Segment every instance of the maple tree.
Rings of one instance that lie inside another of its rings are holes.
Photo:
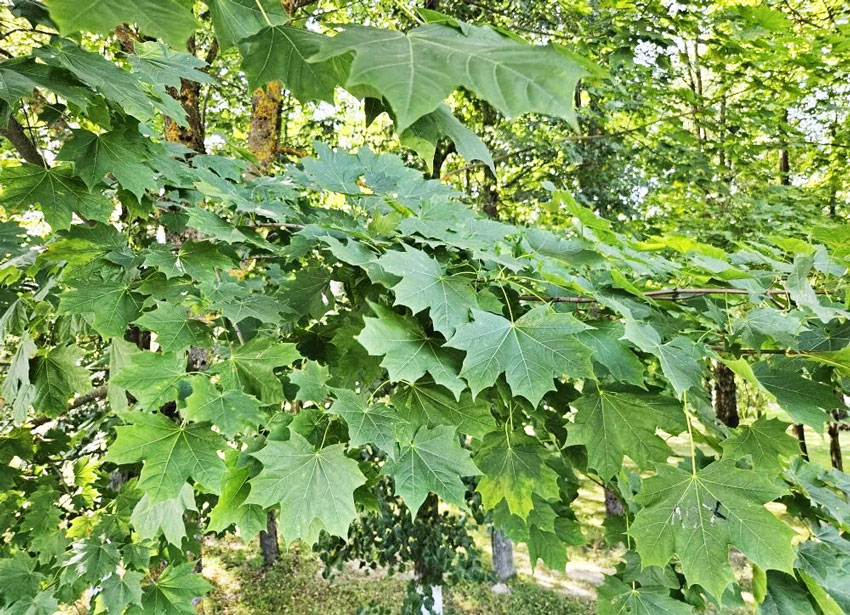
[[[482,216],[449,184],[427,177],[396,155],[314,145],[315,153],[264,177],[256,155],[228,156],[196,152],[160,134],[192,123],[178,94],[186,82],[216,83],[205,63],[183,49],[202,16],[178,0],[98,1],[82,13],[74,0],[14,2],[15,15],[46,36],[0,64],[0,117],[11,131],[37,104],[50,108],[62,123],[43,155],[20,146],[0,171],[4,376],[0,452],[0,515],[7,529],[0,547],[0,608],[9,615],[48,613],[81,599],[108,613],[189,613],[208,584],[192,569],[203,534],[235,531],[248,540],[267,528],[268,511],[275,511],[285,541],[355,541],[359,520],[383,532],[394,517],[375,516],[375,493],[392,504],[383,508],[424,533],[419,511],[439,500],[482,515],[552,568],[564,568],[567,547],[583,539],[572,505],[582,476],[604,485],[623,503],[625,515],[608,521],[609,540],[627,547],[621,564],[600,589],[600,613],[685,613],[734,600],[742,591],[728,557],[734,547],[752,563],[764,612],[850,612],[841,572],[850,566],[850,477],[804,459],[783,416],[821,432],[844,405],[850,370],[849,228],[838,220],[719,247],[677,233],[649,236],[623,231],[563,191],[547,188],[542,207],[558,216],[557,225],[512,223]],[[574,88],[594,67],[558,44],[534,45],[494,28],[422,10],[417,27],[404,31],[353,24],[308,29],[272,0],[210,0],[207,36],[235,54],[251,90],[279,82],[299,101],[333,101],[336,87],[390,118],[400,142],[428,159],[422,165],[434,174],[437,149],[448,140],[469,163],[495,167],[487,147],[443,103],[459,87],[509,116],[536,113],[576,123]],[[786,412],[732,428],[716,418],[704,380],[719,362]],[[115,53],[111,34],[127,22],[139,27],[131,49]],[[93,51],[108,39],[112,52]]]

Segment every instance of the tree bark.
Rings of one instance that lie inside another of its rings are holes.
[[[275,512],[271,509],[267,515],[267,526],[266,530],[260,532],[259,537],[264,566],[268,567],[273,565],[279,559],[279,546],[277,526]]]
[[[199,153],[205,153],[205,127],[200,106],[201,83],[181,78],[181,85],[179,89],[171,87],[167,89],[168,93],[180,103],[186,113],[188,126],[181,126],[172,119],[165,117],[165,134],[168,141],[181,144]],[[196,44],[195,37],[191,36],[187,43],[187,52],[194,55],[196,51]]]
[[[255,158],[255,162],[251,166],[251,173],[255,175],[269,175],[276,159],[280,133],[281,115],[281,82],[271,82],[264,88],[260,88],[255,91],[252,98],[252,107],[251,126],[248,141],[248,149]],[[261,532],[260,543],[264,564],[269,567],[279,559],[279,547],[277,537],[277,524],[275,514],[270,510],[267,520],[267,531]]]
[[[491,537],[493,569],[499,584],[504,585],[509,580],[514,577],[516,573],[513,558],[513,544],[510,538],[499,530],[494,528],[491,530]]]
[[[252,99],[252,107],[251,126],[248,141],[248,148],[256,160],[251,171],[256,175],[268,175],[277,157],[279,139],[280,135],[282,89],[280,81],[271,82],[264,88],[258,88],[254,93]]]
[[[721,361],[717,361],[714,370],[715,379],[714,384],[714,405],[717,418],[725,425],[733,428],[738,426],[740,421],[738,412],[737,401],[737,389],[734,372]]]
[[[783,134],[783,145],[779,151],[779,165],[780,185],[786,186],[790,186],[790,165],[789,152],[784,142],[784,137],[785,129],[784,124],[788,123],[788,111],[785,109],[782,119],[783,125],[781,129]]]
[[[830,442],[830,454],[831,464],[833,468],[843,471],[843,462],[839,436],[840,436],[839,424],[836,422],[831,422],[828,426],[828,431]]]
[[[804,424],[795,424],[795,433],[799,442],[802,457],[805,461],[809,461],[809,456],[805,436]]]
[[[34,143],[28,138],[21,124],[17,121],[15,117],[10,117],[7,126],[0,128],[0,135],[9,140],[24,160],[29,163],[43,167],[47,167],[47,165]]]
[[[623,516],[625,513],[625,509],[621,500],[615,491],[606,486],[604,490],[605,508],[607,516]]]

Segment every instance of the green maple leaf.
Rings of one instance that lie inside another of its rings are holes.
[[[645,481],[636,499],[643,507],[637,514],[630,530],[644,566],[665,566],[676,553],[689,585],[698,584],[718,598],[734,579],[728,559],[730,547],[735,547],[761,568],[791,572],[796,553],[790,541],[796,532],[763,507],[785,492],[760,473],[737,468],[734,461],[721,459],[694,473],[666,465],[659,465],[657,475]]]
[[[67,167],[46,168],[28,163],[22,165],[4,168],[0,177],[4,188],[0,196],[0,203],[16,213],[26,213],[33,204],[39,205],[47,223],[56,230],[70,228],[72,213],[76,213],[88,219],[107,222],[114,208],[111,202],[99,192],[91,192],[88,187],[71,173]]]
[[[499,375],[504,372],[513,393],[525,397],[535,406],[546,392],[555,389],[553,377],[565,374],[573,378],[593,378],[589,349],[577,340],[574,334],[589,328],[569,314],[555,312],[543,305],[531,310],[514,322],[495,314],[473,309],[474,322],[458,326],[447,345],[467,352],[460,375],[468,382],[473,395],[494,384]]]
[[[238,433],[255,427],[262,423],[264,418],[260,408],[260,402],[254,397],[239,390],[232,390],[219,391],[206,376],[195,376],[190,381],[192,393],[186,400],[186,407],[180,410],[181,414],[185,419],[198,422],[209,422],[217,426],[226,437],[233,437]]]
[[[137,77],[122,69],[98,53],[88,52],[71,41],[57,38],[53,40],[51,45],[38,48],[33,53],[51,65],[58,65],[69,71],[82,82],[101,93],[126,113],[144,122],[149,122],[155,119],[155,112],[158,110],[171,117],[180,125],[186,125],[185,112],[179,104],[161,89],[159,97],[154,93],[149,93]]]
[[[278,0],[210,0],[208,4],[218,40],[222,50],[226,50],[242,40],[254,34],[267,25],[266,16],[270,19],[274,25],[284,24],[291,19]]]
[[[23,423],[26,418],[28,408],[36,394],[36,390],[30,379],[30,357],[37,352],[37,347],[31,338],[28,330],[24,330],[17,348],[6,371],[5,377],[0,391],[6,403],[11,406],[13,420],[16,425]]]
[[[201,291],[205,299],[209,301],[211,309],[219,311],[233,323],[237,324],[246,318],[252,317],[263,322],[274,322],[282,320],[282,314],[288,310],[272,297],[251,291],[243,285],[227,281],[213,284],[205,283],[201,284]]]
[[[241,389],[245,392],[258,398],[265,404],[279,403],[284,399],[282,385],[278,377],[272,372],[276,368],[289,365],[301,357],[293,343],[280,343],[267,338],[255,338],[244,345],[233,347],[230,355],[226,360],[213,366],[209,371],[214,374],[220,374],[222,386],[226,389]]]
[[[41,579],[43,575],[35,571],[37,560],[24,553],[18,553],[13,556],[0,559],[0,594],[8,604],[27,597],[34,597],[38,592]]]
[[[197,25],[190,9],[183,3],[178,0],[136,0],[129,2],[122,0],[86,0],[81,4],[79,0],[51,0],[47,6],[51,17],[55,21],[63,35],[84,31],[88,31],[100,34],[110,34],[116,26],[127,22],[138,23],[143,32],[151,36],[160,37],[176,48],[184,47],[188,38],[194,33]]]
[[[351,390],[334,388],[333,393],[336,398],[327,412],[340,415],[345,421],[348,427],[350,445],[354,447],[372,443],[388,453],[392,452],[395,441],[396,427],[402,420],[395,411],[383,404],[370,404],[367,399]]]
[[[628,584],[613,576],[607,576],[603,585],[599,587],[597,599],[597,615],[688,615],[695,612],[693,606],[670,597],[670,590],[662,586],[645,586],[637,587]]]
[[[400,132],[434,109],[458,86],[464,86],[488,101],[509,117],[532,111],[562,117],[574,123],[573,90],[586,69],[553,46],[532,46],[504,36],[489,27],[464,26],[459,28],[430,23],[405,33],[349,24],[338,36],[323,39],[320,52],[310,61],[320,61],[351,52],[355,55],[345,87],[365,86],[380,93],[391,105]]]
[[[193,572],[195,562],[188,562],[178,565],[172,564],[163,570],[160,574],[144,591],[140,608],[134,605],[128,610],[127,615],[194,615],[196,612],[193,599],[204,595],[210,588],[210,584],[199,574]]]
[[[227,448],[221,436],[202,425],[178,425],[163,415],[131,412],[123,415],[131,424],[116,427],[117,439],[109,448],[105,460],[120,464],[129,464],[145,461],[137,485],[155,503],[177,497],[187,478],[191,477],[212,492],[217,494],[225,467],[217,452]]]
[[[428,309],[434,328],[445,336],[450,336],[457,325],[469,322],[469,311],[479,307],[474,291],[468,279],[462,276],[453,276],[446,274],[441,264],[424,252],[406,245],[404,251],[389,251],[378,260],[378,264],[385,270],[402,277],[401,281],[392,288],[395,295],[395,304],[407,306],[415,313]]]
[[[782,468],[780,457],[791,457],[799,454],[800,450],[798,441],[786,432],[788,424],[778,419],[770,419],[763,416],[750,425],[741,427],[737,432],[722,442],[723,454],[724,459],[737,459],[750,455],[752,459],[753,467],[756,471],[766,472],[771,476],[775,476],[781,472]]]
[[[134,53],[127,58],[137,72],[149,83],[180,89],[182,79],[208,84],[216,84],[215,80],[204,70],[208,65],[191,54],[183,51],[176,51],[163,44],[152,41],[135,41],[134,46]]]
[[[147,141],[139,132],[134,124],[128,122],[113,130],[100,135],[81,129],[73,130],[73,137],[65,142],[57,157],[60,160],[73,162],[76,175],[80,177],[90,189],[95,187],[108,172],[116,178],[123,188],[131,192],[140,200],[148,190],[155,190],[159,187],[152,169],[143,162],[151,157],[148,150]]]
[[[593,323],[594,328],[577,333],[576,338],[591,349],[593,363],[604,367],[612,376],[618,380],[638,386],[643,386],[644,365],[632,351],[621,340],[624,334],[623,324],[616,322]]]
[[[438,426],[434,428],[421,427],[403,442],[398,443],[392,459],[388,460],[382,469],[382,473],[393,477],[396,493],[401,496],[409,509],[415,514],[430,492],[436,493],[447,502],[463,506],[466,489],[460,477],[479,475],[481,471],[472,463],[468,451],[460,446],[454,427]]]
[[[447,425],[455,427],[460,432],[479,439],[497,427],[490,410],[490,403],[483,399],[474,400],[469,392],[463,392],[458,401],[440,386],[412,384],[401,389],[393,395],[393,405],[399,409],[399,415],[415,426],[428,425],[426,426]]]
[[[434,156],[436,152],[436,146],[441,138],[446,137],[453,142],[458,153],[467,161],[478,160],[483,162],[495,172],[494,162],[486,145],[477,134],[468,128],[453,115],[447,104],[440,104],[435,110],[421,117],[399,135],[401,145],[412,149],[418,153],[424,160],[429,173],[433,173]]]
[[[677,395],[681,397],[684,393],[692,388],[700,388],[703,384],[703,371],[699,362],[702,358],[714,356],[703,344],[697,344],[688,338],[682,336],[678,336],[663,344],[660,334],[650,325],[631,320],[627,320],[624,330],[624,337],[633,343],[644,352],[650,353],[658,357],[663,372],[672,386]]]
[[[584,445],[587,451],[589,466],[595,469],[601,478],[608,480],[621,469],[624,456],[628,456],[641,467],[646,467],[650,461],[664,461],[672,452],[665,442],[655,434],[657,428],[668,428],[681,422],[682,410],[649,404],[639,396],[599,389],[570,403],[577,411],[574,422],[568,432],[568,445]]]
[[[186,357],[182,354],[166,354],[142,351],[133,353],[126,358],[126,362],[117,374],[110,377],[110,384],[128,391],[135,397],[140,408],[146,410],[156,410],[168,402],[178,400],[179,386],[186,375]]]
[[[115,572],[120,562],[120,554],[116,545],[101,538],[90,537],[73,544],[71,557],[65,562],[65,566],[73,568],[76,576],[81,579],[96,582],[108,574]]]
[[[283,442],[272,440],[261,450],[251,454],[263,464],[261,472],[250,481],[251,491],[246,504],[259,504],[265,507],[280,505],[280,528],[288,541],[301,539],[309,543],[315,543],[321,530],[340,537],[346,537],[349,526],[356,516],[353,494],[354,490],[366,482],[356,462],[344,455],[345,444],[337,444],[317,450],[297,432],[291,432],[290,440]]]
[[[82,352],[74,346],[62,346],[51,349],[45,353],[36,356],[31,362],[30,376],[35,389],[35,394],[32,404],[36,411],[55,416],[64,413],[68,408],[68,402],[74,395],[87,392],[90,387],[89,372],[78,364],[83,359]]]
[[[55,597],[54,590],[49,589],[40,592],[34,596],[25,598],[14,603],[8,609],[4,610],[4,615],[54,615],[58,610],[59,603]]]
[[[297,386],[296,400],[304,402],[309,401],[320,402],[328,396],[328,389],[327,384],[330,378],[330,374],[327,367],[313,361],[307,361],[301,369],[292,372],[289,377],[291,382]]]
[[[186,535],[186,529],[184,521],[184,513],[188,510],[197,512],[192,485],[186,483],[181,487],[178,496],[155,503],[149,495],[145,494],[135,506],[130,517],[130,521],[137,532],[144,539],[152,539],[158,537],[161,532],[169,543],[179,548]]]
[[[504,431],[494,431],[483,438],[482,446],[476,454],[475,462],[483,474],[479,481],[477,489],[481,495],[483,505],[489,509],[494,509],[503,498],[511,514],[515,515],[525,520],[533,508],[533,493],[548,499],[557,499],[559,494],[558,474],[545,463],[550,454],[536,438],[529,436],[523,432],[515,432],[508,437]]]
[[[255,536],[262,530],[266,530],[267,515],[261,506],[254,504],[244,504],[250,492],[249,480],[253,474],[249,465],[240,465],[240,454],[235,451],[229,451],[226,456],[227,471],[223,477],[221,485],[221,493],[216,504],[209,513],[209,522],[207,530],[214,532],[222,532],[232,525],[238,526],[241,538],[247,540]]]
[[[191,346],[202,347],[208,347],[212,344],[208,327],[200,321],[189,317],[187,313],[187,309],[178,303],[159,302],[154,310],[146,312],[136,320],[136,324],[143,329],[155,332],[157,336],[156,341],[166,353],[180,351]]]
[[[233,261],[227,256],[221,253],[213,243],[205,241],[196,242],[187,240],[175,253],[168,246],[157,244],[147,249],[144,264],[149,267],[155,267],[169,278],[187,275],[200,282],[212,283],[217,281],[216,270],[227,271],[233,266]]]
[[[253,35],[238,43],[243,56],[242,67],[247,75],[251,89],[263,86],[270,81],[281,81],[299,101],[323,100],[333,104],[335,87],[346,77],[347,63],[344,58],[334,58],[319,62],[308,62],[308,58],[318,53],[325,36],[305,29],[279,25],[265,26]]]
[[[759,383],[774,397],[781,408],[796,422],[804,423],[821,432],[828,417],[826,411],[831,410],[838,404],[832,387],[803,377],[800,372],[800,363],[783,359],[776,359],[772,361],[761,361],[753,364],[752,370]]]
[[[140,302],[131,290],[130,283],[117,278],[93,277],[84,282],[75,282],[75,286],[60,294],[59,312],[71,314],[92,314],[92,327],[102,336],[106,338],[122,336],[127,329],[127,325],[140,314]]]
[[[465,388],[463,383],[458,377],[457,361],[451,352],[444,349],[433,339],[428,337],[422,328],[414,319],[400,315],[378,304],[370,303],[373,311],[379,318],[364,317],[365,328],[355,338],[373,356],[385,355],[380,365],[388,371],[391,380],[414,382],[427,373],[431,375],[435,382],[444,386],[457,395]]]
[[[120,615],[126,606],[133,604],[141,606],[142,594],[141,582],[144,577],[143,573],[136,571],[125,571],[122,577],[115,573],[102,582],[99,598],[109,615]]]
[[[744,316],[732,320],[732,334],[740,335],[744,343],[755,348],[760,348],[765,341],[772,338],[783,345],[791,347],[796,346],[796,336],[808,329],[803,325],[804,315],[800,312],[791,312],[783,311],[772,308],[758,308],[750,311]]]

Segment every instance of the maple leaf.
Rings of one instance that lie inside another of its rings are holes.
[[[119,372],[110,378],[110,384],[128,390],[137,400],[137,404],[142,410],[157,410],[163,405],[178,398],[180,384],[185,377],[186,357],[181,353],[158,353],[141,351],[130,353]]]
[[[744,426],[735,433],[721,443],[723,450],[723,459],[738,459],[749,455],[752,460],[753,468],[760,472],[767,472],[771,477],[780,473],[782,469],[781,457],[791,457],[800,453],[799,442],[787,433],[788,424],[778,419],[772,419],[762,416],[750,425]]]
[[[467,352],[460,375],[466,379],[474,396],[483,389],[494,384],[500,374],[504,372],[513,393],[525,397],[535,406],[547,391],[555,390],[553,377],[565,374],[573,378],[593,378],[590,350],[573,335],[589,327],[568,314],[555,312],[544,305],[530,310],[513,323],[501,316],[479,310],[473,310],[474,322],[458,326],[447,345]]]
[[[406,245],[404,251],[388,251],[377,262],[384,270],[403,277],[392,289],[395,294],[395,304],[409,307],[414,314],[428,309],[434,328],[445,336],[450,336],[457,325],[469,322],[469,311],[479,307],[474,290],[466,277],[448,275],[437,261],[424,252]]]
[[[584,444],[588,454],[588,464],[597,471],[600,477],[606,480],[615,475],[622,468],[624,456],[628,456],[643,468],[651,460],[664,461],[672,452],[665,442],[655,434],[659,427],[669,429],[681,422],[682,410],[647,403],[639,396],[600,389],[570,403],[577,411],[573,425],[569,428],[567,445]]]
[[[242,464],[240,454],[236,451],[228,451],[225,460],[228,469],[222,479],[221,493],[216,504],[210,512],[208,530],[214,532],[222,532],[232,525],[238,526],[242,539],[247,540],[255,536],[262,530],[266,530],[267,514],[260,505],[244,503],[250,492],[249,480],[253,475],[250,465],[246,463]]]
[[[522,432],[513,433],[508,435],[502,431],[495,431],[486,435],[475,457],[475,462],[483,474],[479,481],[477,489],[481,495],[483,505],[489,509],[495,508],[503,498],[511,513],[525,520],[534,506],[532,497],[535,493],[547,499],[557,499],[559,492],[557,473],[544,462],[550,455],[537,439]]]
[[[598,615],[687,615],[695,612],[693,606],[670,597],[670,590],[662,586],[645,586],[637,587],[625,583],[616,577],[612,576],[607,576],[603,585],[599,588],[597,597]]]
[[[138,501],[131,514],[130,521],[135,529],[143,539],[154,539],[161,533],[169,543],[179,548],[186,535],[186,529],[184,521],[184,514],[187,510],[197,511],[192,484],[184,483],[180,489],[179,494],[175,497],[160,501],[155,501],[146,494]]]
[[[355,447],[373,443],[387,453],[392,453],[397,427],[403,420],[394,410],[383,404],[371,404],[362,396],[350,390],[334,388],[333,393],[336,398],[327,411],[339,415],[346,421],[351,446]]]
[[[146,312],[136,320],[136,324],[143,329],[155,332],[157,336],[156,340],[165,353],[180,351],[192,346],[201,347],[209,347],[211,343],[209,328],[199,320],[189,318],[186,308],[178,303],[159,302],[154,310]]]
[[[458,377],[458,363],[451,351],[444,349],[433,339],[428,337],[421,327],[414,319],[400,315],[385,307],[369,302],[378,318],[364,317],[365,327],[356,338],[369,354],[377,356],[384,355],[381,366],[385,368],[393,381],[401,381],[414,382],[427,373],[431,375],[435,382],[444,386],[458,396],[465,387],[463,383]]]
[[[128,283],[119,279],[93,277],[76,287],[68,289],[60,295],[59,311],[63,313],[76,314],[92,314],[92,327],[105,338],[120,336],[126,331],[127,325],[139,315],[140,302],[132,291]]]
[[[195,376],[189,381],[192,388],[192,393],[186,400],[186,406],[180,412],[185,419],[198,422],[210,422],[219,428],[226,437],[233,437],[238,433],[258,426],[264,418],[260,408],[259,400],[239,390],[231,390],[219,391],[206,376]]]
[[[116,427],[117,439],[109,448],[105,460],[120,464],[145,462],[139,477],[138,486],[154,503],[177,497],[187,478],[191,477],[214,493],[218,493],[222,475],[226,469],[217,451],[226,448],[222,437],[203,425],[178,425],[162,414],[151,414],[140,412],[130,412],[123,415],[129,424]]]
[[[447,502],[463,506],[466,488],[462,482],[460,477],[480,475],[480,471],[472,462],[469,456],[469,452],[460,446],[453,427],[445,426],[438,426],[434,428],[422,427],[403,442],[398,443],[392,459],[388,461],[381,470],[382,474],[391,475],[394,480],[396,493],[401,496],[409,509],[415,514],[421,506],[429,492],[434,492]]]
[[[144,591],[141,602],[141,606],[133,606],[128,610],[127,615],[193,615],[196,611],[192,600],[203,595],[212,587],[200,574],[193,573],[195,562],[187,562],[178,565],[172,564],[165,568]]]
[[[455,399],[444,388],[431,384],[412,384],[402,388],[393,395],[393,405],[399,409],[399,415],[415,426],[425,425],[429,426],[444,425],[454,426],[462,433],[478,438],[495,429],[496,425],[490,410],[491,404],[483,399],[474,400],[469,392],[463,392],[459,399]]]
[[[220,374],[222,386],[226,389],[239,389],[258,398],[265,404],[280,403],[284,398],[281,380],[273,373],[275,368],[289,365],[301,357],[293,343],[280,343],[268,338],[257,337],[243,345],[233,347],[229,357],[220,363],[213,365],[209,371],[213,374]]]
[[[717,598],[734,579],[729,561],[729,547],[736,547],[761,568],[791,572],[796,553],[791,542],[795,531],[764,508],[764,504],[782,495],[784,490],[759,473],[737,468],[733,460],[714,461],[695,473],[666,465],[658,465],[656,476],[645,480],[636,499],[643,507],[636,515],[630,531],[645,566],[665,566],[674,554],[678,555],[685,576],[689,584],[698,584]]]
[[[293,431],[286,442],[270,440],[264,448],[251,454],[263,464],[263,468],[257,476],[250,480],[251,492],[245,503],[268,507],[280,504],[281,513],[279,520],[281,530],[288,541],[299,539],[312,544],[316,542],[322,529],[341,538],[347,536],[349,526],[356,516],[353,494],[355,489],[366,482],[356,462],[344,455],[345,444],[336,444],[316,450],[303,436]]]

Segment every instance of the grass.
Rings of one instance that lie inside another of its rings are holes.
[[[365,572],[351,566],[328,581],[322,577],[320,561],[312,552],[296,545],[284,551],[278,564],[264,571],[256,543],[243,544],[238,538],[231,537],[220,540],[207,540],[204,552],[204,575],[214,586],[204,602],[204,612],[208,615],[354,615],[362,608],[371,605],[385,609],[374,613],[398,613],[404,597],[409,576],[387,577],[382,571]],[[506,596],[493,593],[489,583],[465,583],[445,590],[446,615],[591,615],[595,613],[596,586],[601,583],[605,574],[612,571],[622,553],[606,546],[603,541],[604,498],[601,487],[587,480],[581,487],[574,509],[585,529],[587,544],[569,549],[569,560],[566,571],[550,571],[541,563],[533,571],[525,544],[515,547],[516,578],[510,582],[512,592]],[[829,468],[828,440],[807,428],[807,441],[812,461]],[[490,538],[483,527],[474,531],[474,538],[483,555],[485,569],[490,567]],[[734,558],[737,575],[748,598],[751,571],[741,558]],[[672,438],[669,442],[675,452],[689,455],[689,444],[681,438]],[[751,604],[741,608],[724,610],[717,615],[753,615],[754,609]],[[844,450],[850,450],[850,431],[841,433]],[[767,409],[770,416],[782,415],[773,405]],[[775,510],[782,517],[784,510]],[[785,519],[794,526],[794,519]]]
[[[208,615],[353,615],[360,608],[372,604],[385,607],[393,614],[398,612],[403,600],[408,577],[387,577],[380,573],[364,573],[354,569],[346,569],[329,581],[322,578],[320,564],[313,554],[296,546],[284,552],[279,563],[268,570],[262,570],[257,544],[242,544],[237,538],[205,543],[203,575],[213,584],[213,589],[205,599],[204,612]],[[510,583],[512,591],[510,595],[497,595],[492,592],[488,583],[467,583],[453,587],[446,595],[446,614],[462,615],[589,615],[595,612],[593,600],[566,595],[542,586],[523,573]]]

